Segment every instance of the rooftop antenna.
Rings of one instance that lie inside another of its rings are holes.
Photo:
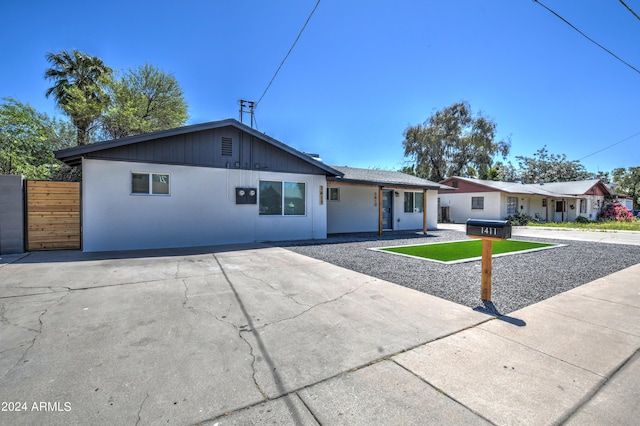
[[[254,129],[254,113],[256,102],[248,100],[240,99],[238,102],[240,106],[239,113],[240,122],[243,123],[243,113],[250,113],[250,127]]]

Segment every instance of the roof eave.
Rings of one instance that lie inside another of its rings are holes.
[[[435,185],[423,185],[406,183],[390,182],[386,182],[366,180],[353,179],[343,178],[328,178],[327,181],[330,182],[350,184],[359,185],[372,186],[387,187],[404,188],[419,189],[436,190],[441,189],[441,185],[433,186]]]

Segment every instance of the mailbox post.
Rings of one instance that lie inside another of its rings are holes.
[[[466,233],[469,238],[478,238],[482,239],[482,270],[481,293],[481,299],[485,301],[491,301],[492,264],[492,242],[495,240],[503,240],[511,238],[511,225],[509,221],[503,220],[489,220],[469,219],[467,222]]]

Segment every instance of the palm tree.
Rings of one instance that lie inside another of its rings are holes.
[[[109,99],[102,88],[111,76],[112,70],[104,64],[102,60],[95,56],[91,56],[74,49],[70,52],[64,50],[56,54],[47,52],[46,59],[52,66],[45,71],[45,78],[54,82],[53,86],[47,90],[46,97],[53,95],[57,105],[63,112],[69,116],[77,130],[77,145],[86,145],[89,140],[89,132],[93,123],[97,120],[108,105]]]

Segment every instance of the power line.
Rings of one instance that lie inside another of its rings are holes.
[[[311,18],[315,12],[321,0],[318,0],[315,6],[311,12],[299,33],[288,52],[280,64],[263,93],[259,99],[255,104],[255,107],[257,107],[271,86],[277,75],[294,48],[300,38]]]
[[[640,135],[640,131],[624,139],[607,146],[597,151],[583,157],[575,161],[580,161],[584,159],[592,156],[608,149],[619,144],[635,137],[636,136]]]
[[[640,20],[640,16],[633,11],[623,0],[619,0],[621,4],[625,6],[628,10],[631,13],[638,19]]]
[[[588,36],[572,24],[567,20],[551,9],[537,0],[533,0],[533,1],[546,9],[567,24],[579,33],[584,37],[623,63],[635,71],[640,74],[640,70],[639,70],[628,63],[600,44]]]

